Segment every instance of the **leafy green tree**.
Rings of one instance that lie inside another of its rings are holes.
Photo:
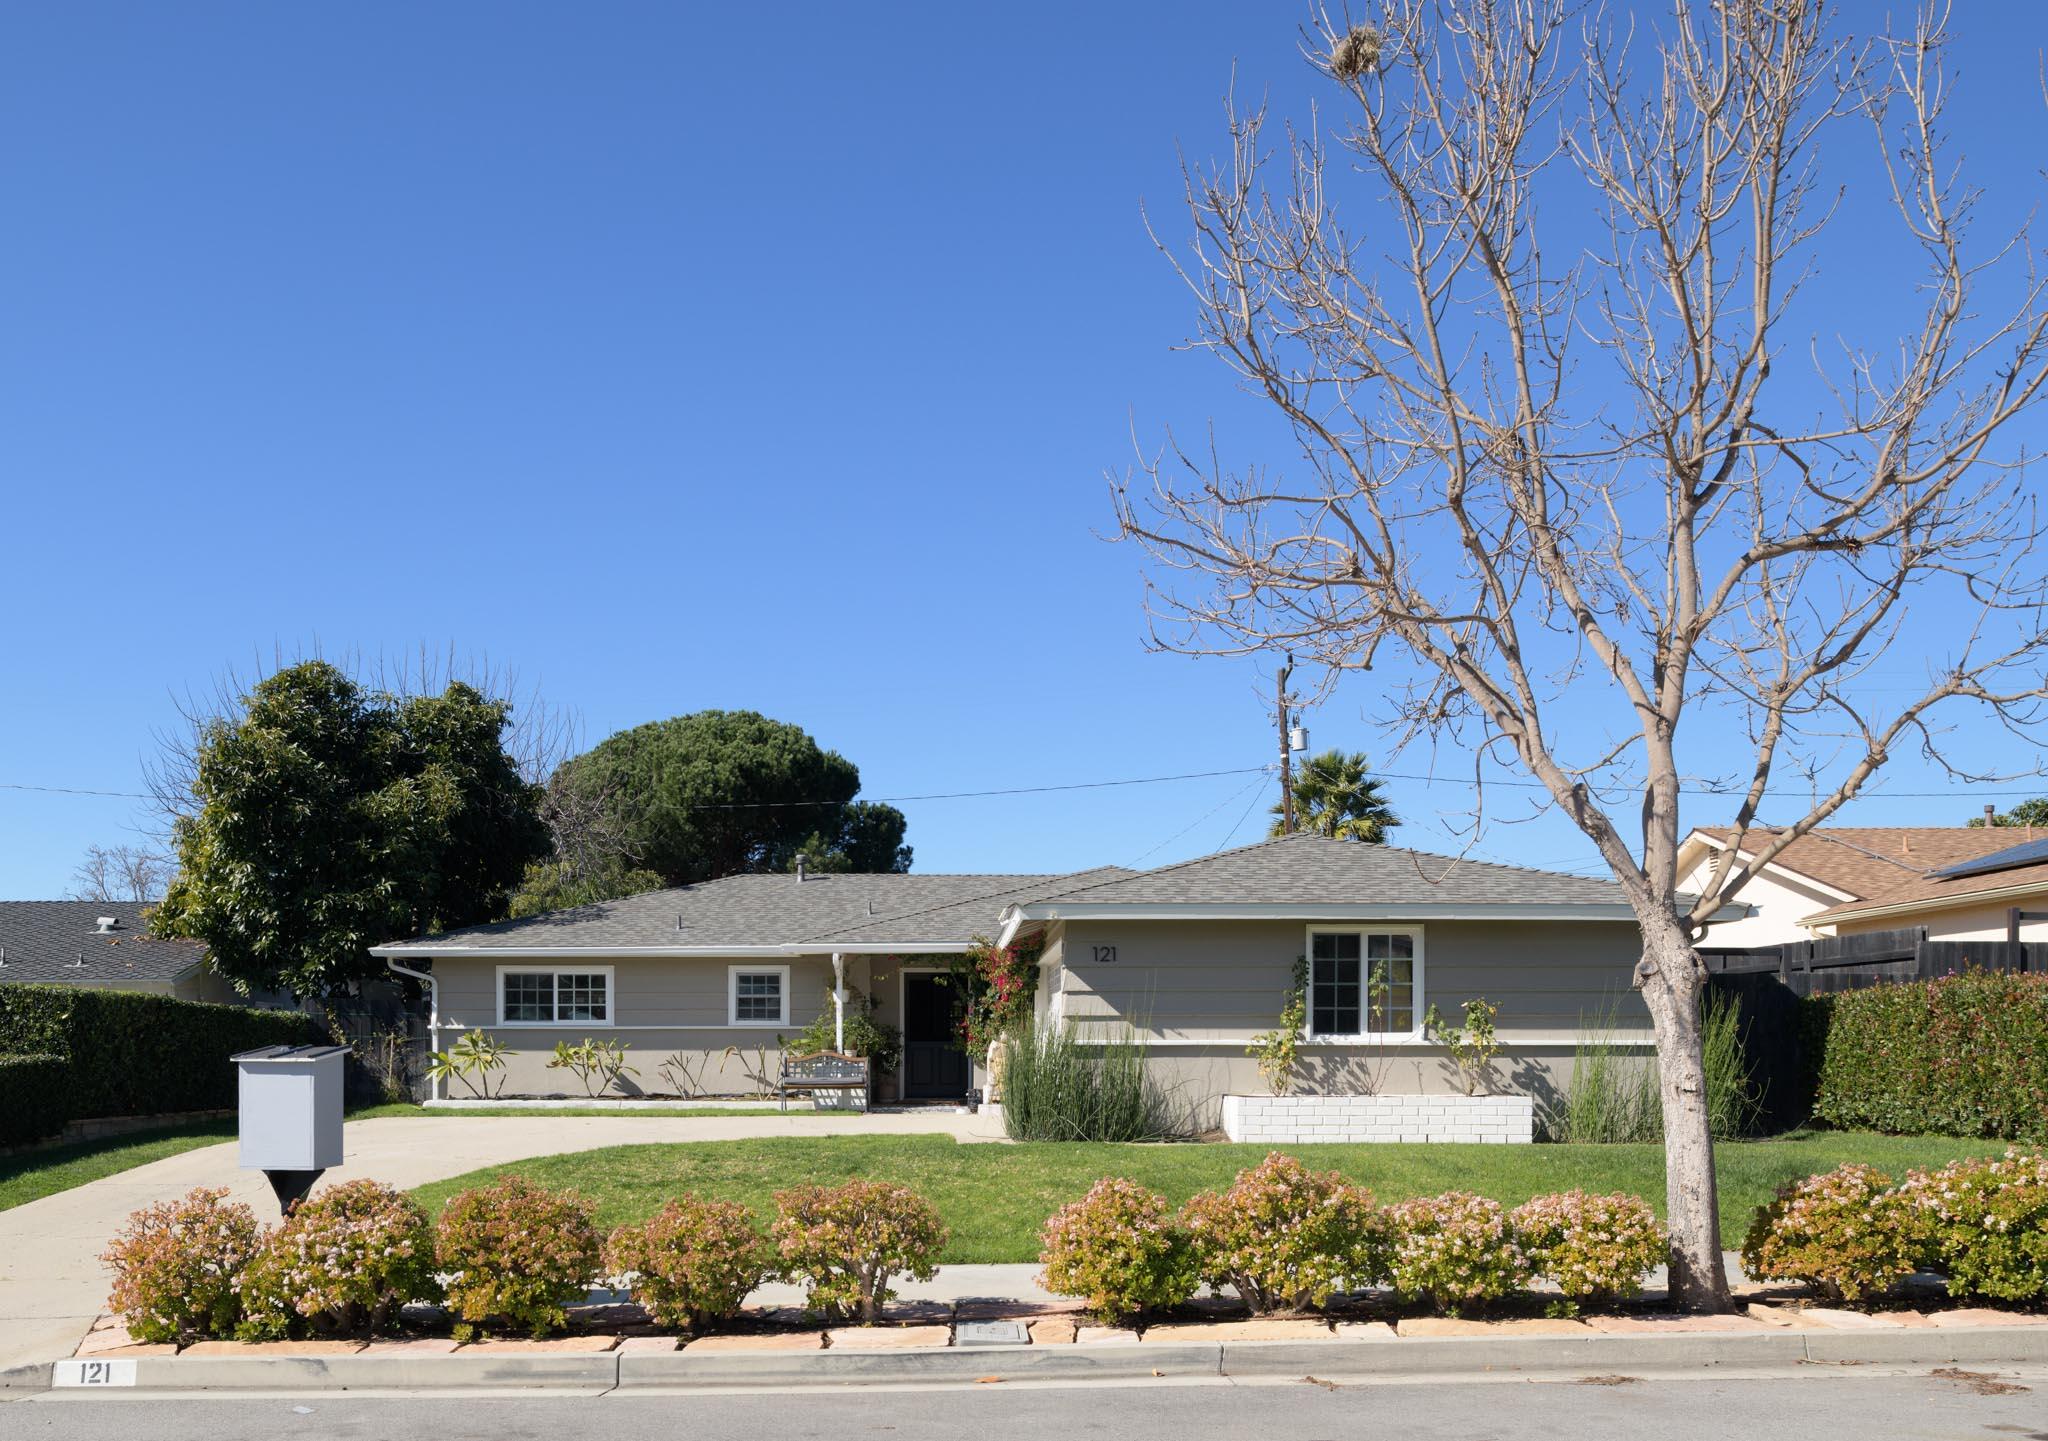
[[[742,872],[789,869],[800,852],[818,870],[908,870],[912,852],[902,843],[906,819],[892,807],[853,801],[860,785],[857,767],[835,752],[824,750],[801,728],[751,712],[708,710],[621,731],[565,765],[554,787],[603,809],[623,855],[674,886]]]
[[[1988,824],[1997,828],[2028,827],[2048,828],[2048,797],[2031,799],[2022,802],[2009,811],[1995,814],[1989,818]],[[1979,816],[1968,821],[1968,827],[1983,828],[1987,823],[1986,817]]]
[[[1347,754],[1333,749],[1305,761],[1294,776],[1293,787],[1297,828],[1338,839],[1385,844],[1388,832],[1401,823],[1380,790],[1380,782],[1370,774],[1364,753]],[[1275,820],[1268,834],[1278,836],[1284,832],[1284,808],[1277,802],[1272,808]]]
[[[174,822],[179,872],[151,921],[160,932],[205,940],[221,973],[244,989],[285,989],[299,996],[328,994],[384,969],[366,950],[382,940],[497,919],[529,862],[547,854],[548,834],[539,812],[539,789],[524,780],[504,746],[511,708],[458,681],[438,694],[406,697],[370,692],[328,662],[312,661],[283,669],[256,684],[242,700],[242,715],[208,722],[197,740],[192,790],[199,807]]]
[[[508,914],[513,918],[612,900],[663,888],[665,883],[660,874],[615,862],[596,870],[578,871],[567,861],[555,859],[530,863],[519,887],[509,901]]]

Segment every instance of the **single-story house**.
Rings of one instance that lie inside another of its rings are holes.
[[[2036,835],[2025,827],[1821,827],[1793,841],[1738,892],[1730,919],[1713,923],[1703,944],[1719,947],[1762,947],[1813,938],[1917,927],[1933,941],[1995,941],[2007,938],[2011,911],[2048,914],[2048,833]],[[1691,831],[1678,854],[1682,888],[1696,892],[1706,885],[1719,857],[1738,842],[1729,828],[1707,827]],[[2022,940],[2048,940],[2048,917],[2021,921]],[[1744,858],[1754,857],[1769,831],[1752,827],[1737,848]]]
[[[945,967],[981,937],[1007,945],[1029,935],[1041,939],[1036,1013],[1088,1037],[1130,1032],[1147,1045],[1149,1066],[1202,1117],[1215,1118],[1223,1095],[1265,1091],[1247,1045],[1276,1024],[1298,957],[1307,960],[1310,990],[1300,1092],[1441,1096],[1460,1089],[1454,1066],[1423,1029],[1429,1006],[1455,1017],[1469,997],[1499,1005],[1496,1088],[1545,1098],[1568,1078],[1575,1041],[1603,1021],[1621,1042],[1648,1043],[1648,1018],[1630,980],[1640,953],[1637,926],[1615,882],[1299,834],[1143,872],[1111,867],[1068,875],[750,874],[374,947],[394,970],[430,977],[435,1048],[474,1027],[516,1051],[503,1074],[506,1094],[563,1092],[564,1074],[544,1065],[556,1042],[603,1036],[629,1045],[641,1089],[668,1090],[657,1069],[673,1055],[700,1094],[739,1093],[777,1065],[781,1041],[833,1007],[836,986],[873,997],[876,1018],[904,1032],[904,1062],[877,1087],[884,1099],[958,1099],[985,1082],[984,1059],[961,1051]],[[1365,982],[1384,974],[1384,1005],[1372,1005]]]
[[[230,985],[210,968],[206,946],[197,941],[159,938],[149,933],[147,902],[69,901],[0,901],[0,983],[70,985],[159,994],[192,1001],[234,1003],[239,1000]]]

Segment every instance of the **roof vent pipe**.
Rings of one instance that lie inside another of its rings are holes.
[[[807,856],[803,853],[798,853],[795,859],[796,880],[800,885],[806,878]]]
[[[85,964],[84,951],[80,950],[74,963],[74,968],[82,968]]]
[[[1996,809],[1994,804],[1988,803],[1983,806],[1984,818],[1984,825],[1988,828],[1996,825]]]
[[[118,917],[106,916],[97,917],[97,925],[96,934],[110,934],[119,927]]]

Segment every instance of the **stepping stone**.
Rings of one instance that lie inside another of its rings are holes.
[[[185,1349],[181,1354],[187,1356],[320,1356],[353,1355],[366,1349],[362,1341],[328,1340],[273,1341],[250,1343],[214,1340],[197,1343]]]
[[[679,1339],[672,1335],[647,1335],[625,1337],[616,1348],[621,1354],[654,1354],[675,1352],[679,1346]]]
[[[927,1347],[947,1347],[951,1340],[950,1327],[942,1325],[854,1327],[836,1329],[826,1332],[827,1349],[838,1351],[891,1351]]]
[[[1894,1311],[1869,1313],[1839,1308],[1809,1307],[1804,1309],[1803,1314],[1809,1321],[1831,1329],[1848,1330],[1889,1330],[1912,1326],[1924,1326],[1928,1324],[1926,1318],[1916,1311]]]
[[[1796,1308],[1780,1306],[1759,1302],[1752,1302],[1743,1309],[1748,1316],[1768,1326],[1781,1329],[1796,1328],[1806,1325],[1801,1311]]]
[[[1657,1316],[1595,1316],[1587,1318],[1587,1324],[1597,1331],[1610,1334],[1673,1334],[1696,1333],[1752,1333],[1765,1330],[1765,1324],[1751,1317],[1731,1314],[1679,1315]]]
[[[1016,1320],[963,1320],[954,1327],[954,1344],[958,1347],[969,1348],[1030,1345],[1031,1335],[1023,1322]]]
[[[1336,1339],[1350,1341],[1393,1341],[1398,1338],[1393,1324],[1381,1321],[1339,1321],[1334,1328]]]
[[[1399,1336],[1407,1338],[1484,1336],[1499,1337],[1525,1335],[1586,1335],[1590,1329],[1584,1322],[1560,1318],[1520,1318],[1492,1321],[1439,1317],[1402,1319],[1396,1328]]]
[[[684,1349],[690,1353],[710,1354],[773,1351],[799,1351],[820,1350],[823,1345],[822,1333],[813,1331],[717,1335],[689,1341]]]
[[[1929,1313],[1928,1319],[1937,1327],[1971,1327],[2037,1325],[2048,1324],[2048,1314],[2015,1312],[1983,1307],[1967,1307]]]
[[[1032,1321],[1026,1326],[1032,1345],[1051,1345],[1070,1344],[1076,1341],[1079,1324],[1073,1315],[1058,1315]]]
[[[450,1337],[418,1337],[414,1338],[372,1340],[364,1349],[365,1355],[442,1355],[451,1354],[458,1349],[459,1344]]]
[[[577,1335],[543,1339],[511,1338],[481,1341],[462,1346],[462,1354],[513,1355],[606,1353],[614,1349],[620,1339],[612,1335]]]
[[[1136,1344],[1140,1338],[1136,1331],[1128,1328],[1093,1325],[1080,1325],[1075,1336],[1076,1344]]]

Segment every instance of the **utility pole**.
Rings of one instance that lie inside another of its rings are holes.
[[[1295,802],[1292,785],[1289,700],[1286,687],[1293,665],[1291,651],[1276,676],[1276,707],[1277,711],[1283,834],[1293,834],[1296,828]]]

